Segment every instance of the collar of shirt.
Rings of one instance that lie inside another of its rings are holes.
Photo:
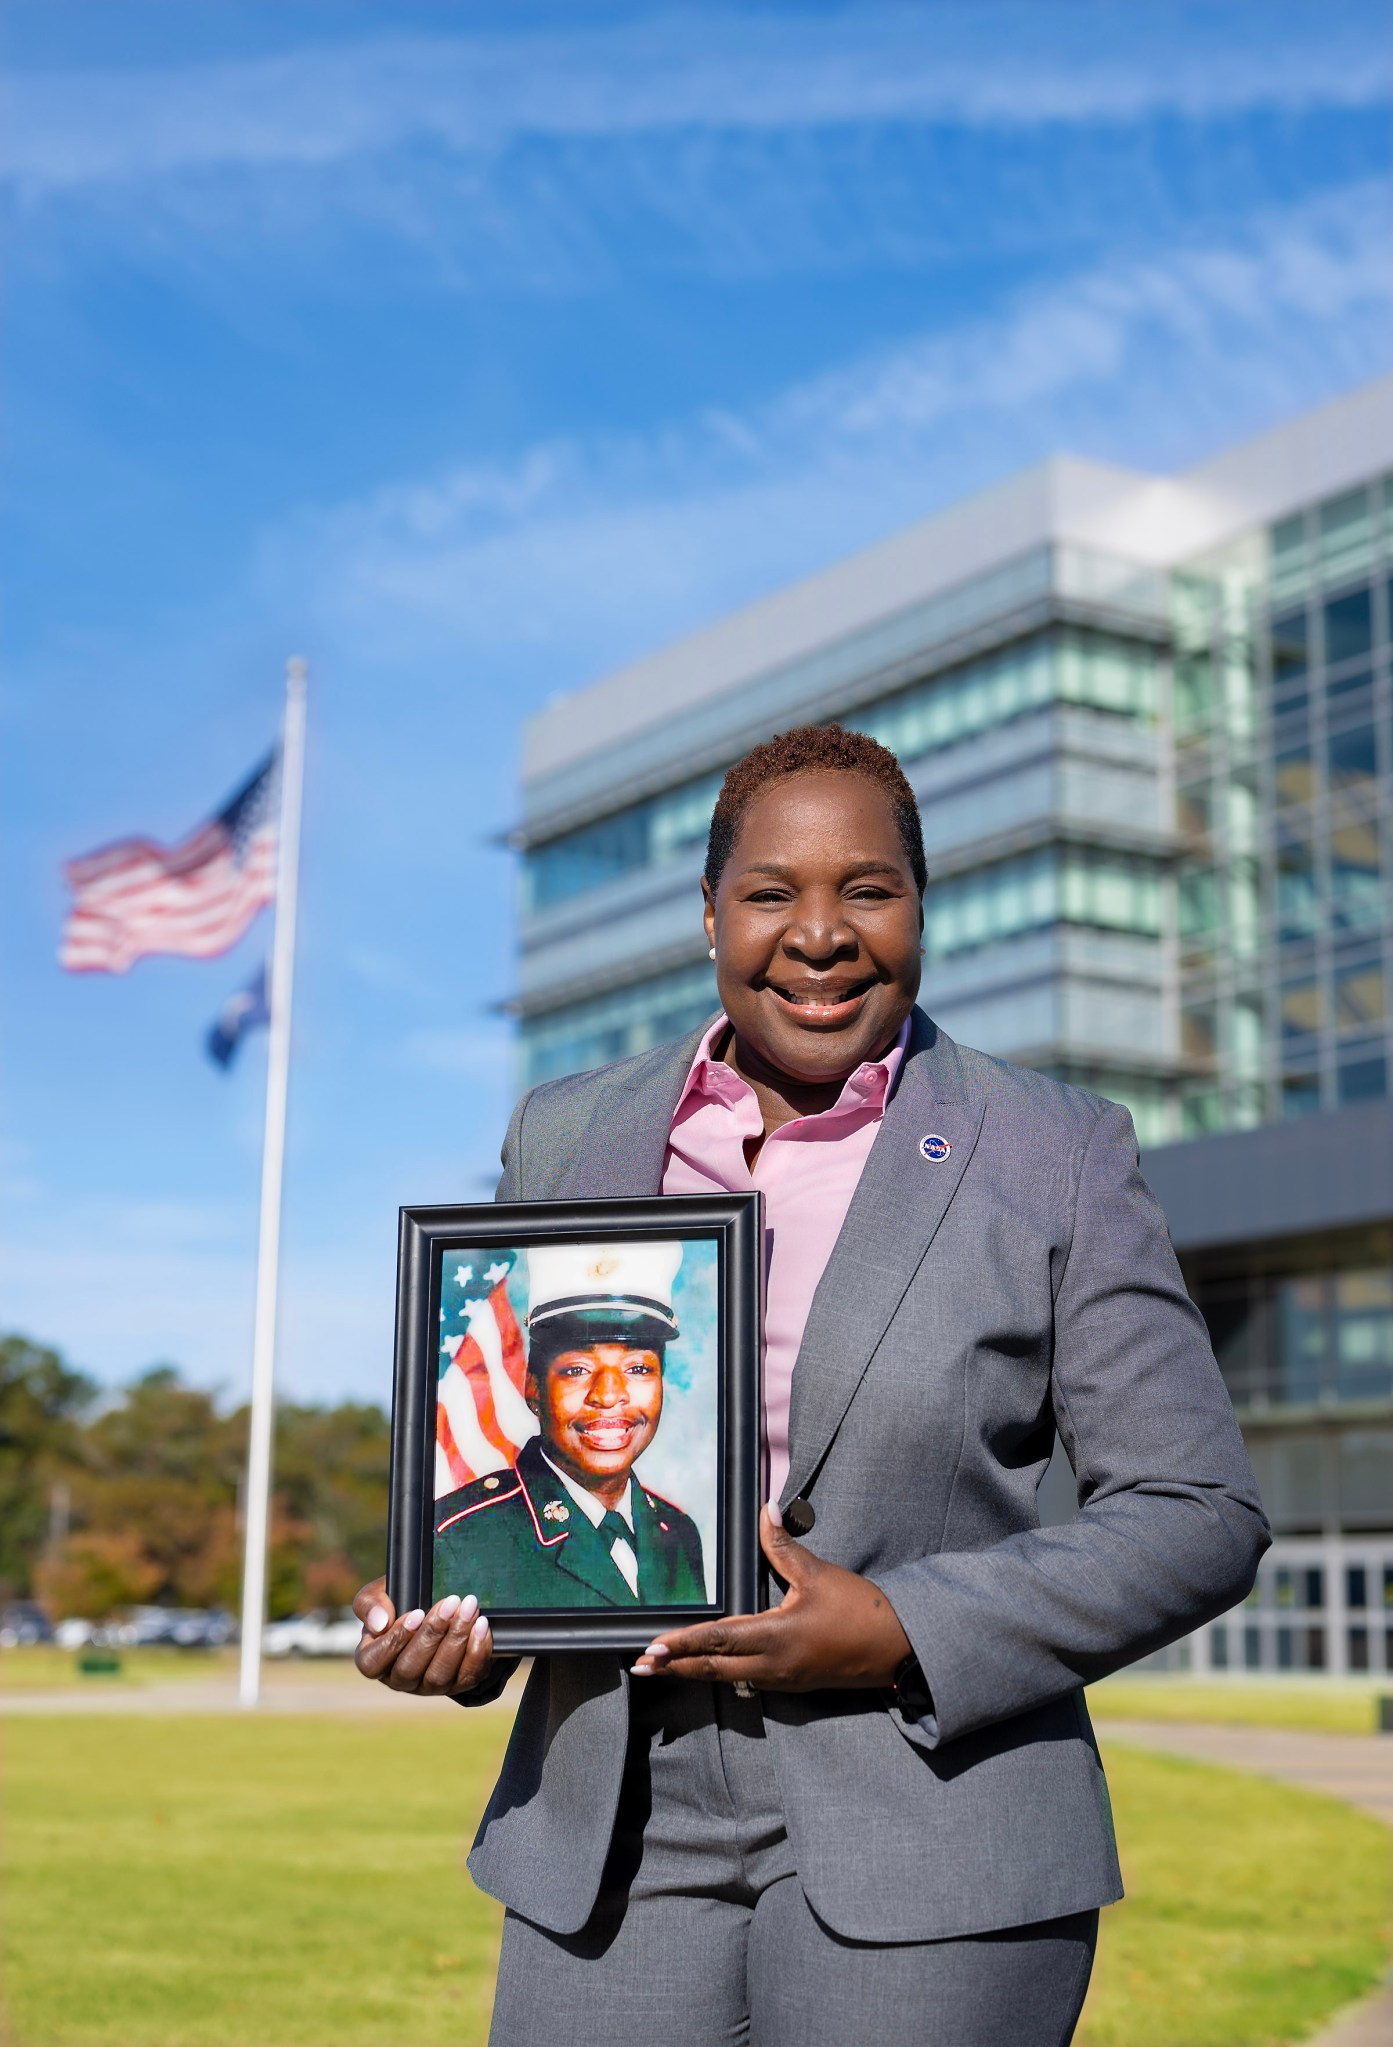
[[[542,1459],[554,1473],[572,1499],[594,1528],[598,1528],[606,1510],[602,1503],[586,1489],[576,1483],[541,1450]],[[625,1490],[616,1510],[632,1532],[634,1525],[632,1503],[633,1482],[631,1477],[626,1483]]]
[[[703,1100],[717,1101],[746,1121],[752,1116],[751,1136],[762,1131],[762,1122],[754,1089],[735,1068],[714,1055],[714,1049],[728,1027],[728,1018],[722,1012],[703,1036],[673,1117],[674,1127]],[[799,1118],[771,1135],[793,1134],[802,1126],[816,1125],[823,1131],[834,1121],[849,1114],[881,1114],[892,1091],[908,1044],[911,1022],[907,1017],[894,1045],[880,1059],[861,1063],[845,1082],[835,1104],[817,1115]]]

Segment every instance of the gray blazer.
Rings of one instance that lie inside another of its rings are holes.
[[[890,1597],[933,1690],[934,1718],[911,1725],[876,1692],[763,1695],[767,1732],[800,1881],[816,1913],[842,1937],[889,1942],[960,1936],[1093,1908],[1122,1894],[1106,1785],[1080,1687],[1177,1637],[1244,1598],[1271,1535],[1203,1321],[1186,1294],[1161,1211],[1140,1175],[1130,1115],[1114,1103],[958,1046],[916,1010],[906,1060],[813,1304],[792,1383],[790,1497],[802,1492],[817,1509],[809,1548],[878,1582]],[[630,1679],[619,1657],[537,1659],[468,1865],[479,1886],[531,1920],[566,1935],[592,1912],[613,1827],[625,1754]],[[541,1086],[518,1103],[505,1141],[500,1199],[656,1195],[671,1118],[701,1033],[608,1067]],[[1058,1433],[1075,1472],[1081,1513],[1065,1527],[1040,1528],[1035,1494]],[[918,1149],[927,1133],[948,1139],[950,1155],[935,1163]]]

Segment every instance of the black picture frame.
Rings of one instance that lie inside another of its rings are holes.
[[[761,1580],[758,1529],[761,1489],[762,1194],[754,1193],[405,1207],[400,1211],[387,1574],[388,1592],[398,1613],[432,1605],[436,1498],[435,1465],[444,1263],[454,1249],[659,1240],[715,1240],[717,1262],[717,1446],[715,1599],[704,1605],[497,1610],[489,1613],[494,1650],[505,1654],[640,1649],[665,1628],[757,1610]]]

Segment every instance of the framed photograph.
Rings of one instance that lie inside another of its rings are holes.
[[[398,1611],[473,1592],[504,1653],[642,1648],[662,1627],[756,1609],[759,1579],[762,1196],[751,1194],[409,1208],[401,1210],[387,1587]]]

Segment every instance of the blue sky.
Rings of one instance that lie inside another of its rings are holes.
[[[1392,67],[1383,0],[1127,4],[681,7],[468,4],[9,0],[0,194],[10,250],[4,347],[3,1056],[4,1316],[113,1382],[161,1358],[236,1396],[247,1381],[264,1042],[224,1077],[201,1054],[205,1026],[269,943],[268,919],[219,962],[145,961],[125,977],[65,977],[56,966],[64,858],[134,830],[175,839],[234,788],[272,736],[287,654],[313,662],[302,921],[287,1192],[281,1385],[291,1395],[387,1397],[396,1204],[485,1193],[512,1090],[508,1023],[513,876],[496,839],[514,816],[519,725],[530,709],[724,610],[1062,447],[1136,465],[1173,468],[1393,367],[1389,210]]]

